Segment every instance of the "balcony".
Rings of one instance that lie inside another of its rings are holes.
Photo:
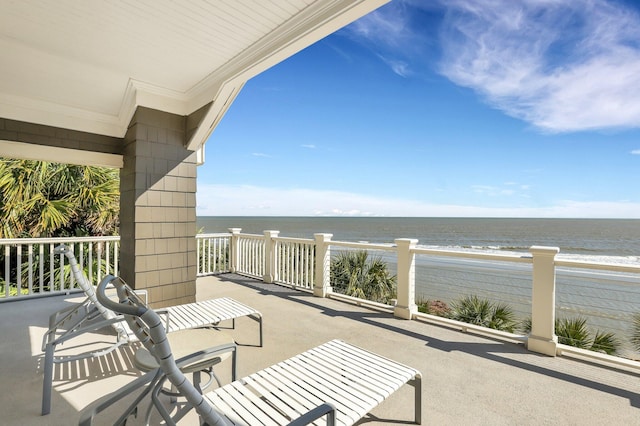
[[[622,337],[637,307],[640,267],[633,265],[586,264],[558,257],[554,248],[533,247],[529,255],[488,254],[426,249],[415,245],[415,240],[399,239],[392,244],[374,244],[333,241],[329,234],[316,234],[313,239],[279,237],[278,231],[265,231],[263,235],[242,234],[238,228],[228,233],[197,235],[198,300],[229,295],[263,312],[265,319],[265,348],[253,347],[257,340],[254,321],[241,321],[232,333],[241,346],[239,375],[246,375],[331,339],[340,338],[415,367],[424,373],[424,423],[489,423],[493,424],[588,423],[595,419],[616,422],[633,421],[640,398],[634,391],[640,364],[627,339],[623,356],[613,356],[563,345],[554,334],[552,324],[557,313],[585,313],[617,325],[616,334]],[[119,237],[71,239],[0,240],[4,259],[2,280],[11,284],[0,291],[0,313],[3,337],[0,354],[7,368],[2,370],[3,383],[14,387],[5,392],[9,403],[2,405],[11,424],[73,424],[84,406],[127,383],[138,374],[131,365],[132,348],[123,349],[115,355],[57,367],[52,415],[39,417],[42,376],[40,342],[50,313],[82,298],[72,277],[67,272],[63,257],[53,255],[53,247],[61,242],[72,244],[79,261],[95,283],[106,273],[118,273]],[[424,291],[426,281],[435,298],[446,298],[449,292],[465,293],[479,291],[497,301],[517,295],[517,316],[531,318],[532,332],[527,335],[497,331],[416,312],[416,291]],[[333,250],[365,250],[383,255],[398,277],[398,298],[394,307],[332,293],[328,268]],[[367,423],[409,422],[412,414],[410,388],[395,395],[373,412]],[[587,290],[600,295],[578,305],[574,301]],[[119,414],[116,408],[99,419],[105,425]],[[93,336],[88,341],[104,341],[106,336]],[[219,371],[230,378],[224,365]],[[79,349],[69,344],[69,353]]]
[[[383,309],[373,309],[331,298],[315,297],[311,294],[233,274],[223,274],[198,278],[197,293],[199,300],[222,296],[230,296],[260,310],[264,316],[264,348],[253,346],[258,339],[256,323],[248,319],[238,320],[234,330],[228,330],[240,345],[238,375],[243,376],[334,338],[339,338],[417,368],[423,373],[423,424],[589,424],[605,422],[612,424],[636,424],[639,413],[638,374],[623,367],[605,368],[584,360],[567,357],[548,357],[528,351],[522,345],[421,320],[410,321],[399,319]],[[79,299],[78,295],[62,295],[1,304],[0,315],[3,338],[0,343],[1,379],[3,384],[1,414],[4,424],[57,425],[74,424],[85,406],[97,398],[122,386],[138,375],[130,363],[132,348],[124,348],[112,356],[56,366],[52,414],[40,417],[40,402],[42,382],[40,340],[47,325],[49,313]],[[405,387],[385,401],[362,422],[373,425],[410,423],[412,419],[413,388]],[[118,405],[103,413],[95,424],[108,425],[119,412]],[[228,363],[217,367],[223,381],[229,380]],[[94,335],[87,338],[98,342],[106,336]],[[136,424],[137,418],[127,424]]]

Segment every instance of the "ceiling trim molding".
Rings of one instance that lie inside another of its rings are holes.
[[[117,168],[122,168],[124,163],[122,154],[113,154],[74,149],[42,145],[38,145],[34,150],[34,144],[30,143],[0,140],[0,157],[12,158],[60,163]]]
[[[23,121],[80,131],[116,137],[123,137],[122,124],[117,116],[98,113],[84,109],[67,106],[41,100],[4,94],[0,98],[0,117],[19,121]]]
[[[385,4],[391,0],[335,0],[316,2],[306,8],[297,15],[259,41],[192,87],[186,94],[189,101],[188,109],[195,110],[214,99],[221,86],[232,80],[240,79],[245,82],[257,75],[325,37]]]
[[[245,83],[244,81],[239,81],[234,84],[230,81],[222,87],[206,114],[201,121],[197,129],[187,143],[186,147],[190,150],[197,150],[200,146],[204,146],[204,144],[215,128],[224,116],[231,105],[241,90]]]

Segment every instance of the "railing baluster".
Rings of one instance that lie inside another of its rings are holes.
[[[5,289],[4,287],[5,293],[3,297],[8,298],[10,293],[10,285],[11,281],[10,276],[10,262],[11,258],[10,253],[10,245],[5,245],[5,285],[4,283]]]
[[[260,266],[260,259],[261,257],[260,248],[257,242],[257,240],[253,239],[252,241],[253,251],[252,249],[253,254],[253,258],[254,260],[252,263],[252,273],[257,276],[261,273],[259,272]]]
[[[50,258],[49,267],[49,293],[54,292],[55,288],[55,282],[54,265],[55,263],[54,248],[53,244],[49,244],[49,260]]]
[[[111,272],[109,268],[110,268],[110,246],[108,241],[104,244],[105,250],[105,254],[106,258],[105,263],[105,270],[106,274],[110,274]]]
[[[94,259],[93,250],[93,246],[90,242],[88,245],[88,269],[89,281],[93,283],[95,282],[93,279],[93,267]]]
[[[246,265],[248,253],[246,253],[246,242],[244,239],[240,238],[238,239],[239,249],[239,256],[240,256],[237,260],[238,266],[239,264],[239,271],[242,272],[246,272]]]
[[[59,256],[59,274],[60,288],[59,286],[60,291],[64,291],[65,289],[64,271],[65,257],[62,253]]]
[[[216,247],[217,239],[213,238],[202,239],[202,249],[204,254],[203,263],[203,272],[209,274],[216,270],[217,266],[217,254]]]
[[[17,295],[20,295],[22,286],[22,276],[21,272],[22,268],[22,245],[18,243],[17,248],[17,280]]]
[[[44,244],[38,244],[39,252],[39,291],[40,293],[44,292]]]
[[[309,253],[309,249],[308,245],[305,244],[303,247],[303,274],[304,278],[303,281],[305,288],[309,288],[309,278],[308,274],[309,270],[308,267]]]
[[[253,275],[255,272],[257,268],[257,259],[258,255],[257,250],[257,245],[255,240],[251,239],[250,241],[251,249],[251,256],[252,262],[251,260],[250,268],[248,272]]]
[[[251,239],[251,243],[252,249],[251,251],[252,255],[251,269],[249,272],[255,275],[258,268],[257,264],[258,262],[258,258],[259,254],[256,240]]]
[[[294,272],[293,273],[293,283],[296,287],[300,287],[300,244],[294,243],[293,246],[294,253],[293,254],[293,260],[292,258]]]
[[[246,257],[248,258],[242,260],[242,266],[243,264],[242,272],[246,272],[245,273],[249,272],[249,262],[251,262],[251,258],[252,258],[251,254],[249,250],[250,242],[250,240],[243,239],[241,255]]]
[[[119,250],[120,242],[115,240],[114,245],[114,275],[117,276],[119,275]]]
[[[28,247],[28,293],[29,295],[33,293],[33,244],[29,244]]]
[[[258,246],[259,254],[257,261],[259,268],[257,276],[264,276],[266,272],[266,251],[264,241],[262,241],[256,240],[256,245]]]
[[[216,270],[218,261],[217,256],[217,252],[216,247],[217,239],[215,238],[202,239],[203,246],[202,244],[203,253],[205,253],[203,269],[203,272],[209,274]]]
[[[254,239],[250,239],[249,241],[250,245],[250,252],[251,260],[248,271],[247,272],[252,275],[255,274],[256,263],[257,261],[256,244]]]
[[[219,247],[220,241],[217,237],[212,240],[209,240],[209,269],[207,272],[211,273],[220,270],[220,249]],[[213,246],[213,259],[211,252],[211,246]]]
[[[101,273],[102,275],[102,262],[104,253],[102,249],[101,250],[102,245],[98,245],[98,250],[96,251],[97,261],[97,269],[96,273],[97,277],[95,282],[98,283],[100,282],[102,278]]]
[[[281,272],[281,243],[277,240],[274,245],[274,254],[273,252],[274,260],[274,274],[273,281],[276,282],[280,280]]]
[[[70,289],[75,287],[75,283],[76,281],[74,273],[70,273],[69,278],[69,287]],[[71,252],[75,254],[75,250],[76,244],[69,244],[69,245]],[[52,244],[52,246],[55,250],[56,245]],[[60,269],[60,273],[62,274],[64,270]],[[78,244],[81,246],[82,243]]]
[[[82,271],[84,271],[85,265],[85,256],[84,243],[80,243],[79,245],[78,243],[79,255],[79,266]],[[91,281],[91,277],[88,277],[89,281],[90,283]],[[74,246],[72,246],[73,250]]]

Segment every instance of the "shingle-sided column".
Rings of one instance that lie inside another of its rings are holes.
[[[151,306],[160,307],[195,301],[196,259],[196,153],[184,148],[186,118],[168,113],[139,107],[131,122],[125,138],[124,157],[124,166],[121,172],[120,232],[121,236],[121,276],[136,289],[147,289]]]

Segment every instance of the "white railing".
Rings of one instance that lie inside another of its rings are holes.
[[[635,313],[640,313],[640,265],[626,265],[570,261],[556,258],[559,250],[553,247],[532,247],[528,254],[513,254],[431,249],[417,246],[417,239],[396,239],[393,244],[378,244],[332,241],[331,234],[315,234],[315,239],[281,238],[276,231],[265,231],[263,235],[241,234],[238,228],[231,230],[232,261],[230,271],[249,275],[259,279],[313,291],[317,296],[342,298],[392,311],[395,316],[406,319],[419,319],[444,324],[466,330],[474,330],[514,341],[524,342],[530,350],[553,356],[561,353],[586,358],[594,358],[640,370],[640,363],[625,357],[613,357],[593,351],[579,349],[559,343],[555,331],[556,313],[576,312],[588,315],[590,310],[606,308],[588,304],[597,302],[585,302],[585,307],[575,307],[576,301],[557,301],[558,294],[563,298],[567,292],[581,293],[579,289],[558,291],[556,279],[561,287],[581,285],[575,280],[567,280],[568,271],[584,270],[590,277],[602,272],[608,278],[600,280],[610,281],[613,274],[617,283],[628,289],[634,289],[635,304],[623,313],[625,324],[617,330],[624,331]],[[381,252],[397,275],[397,299],[394,307],[337,294],[332,291],[330,276],[331,249],[362,250]],[[434,292],[436,299],[440,298],[438,290],[460,295],[472,293],[501,301],[515,301],[518,306],[514,311],[520,316],[530,318],[531,332],[509,333],[468,324],[442,317],[418,312],[416,297],[417,283],[422,293]],[[466,282],[438,281],[440,276],[463,270]],[[620,298],[628,297],[628,291],[615,289],[621,293]],[[248,268],[247,265],[260,265],[260,268]],[[613,290],[607,287],[603,292],[609,293]],[[259,255],[260,259],[247,258]],[[630,340],[623,336],[618,336],[623,340]],[[630,357],[637,358],[637,352]]]
[[[200,234],[196,235],[197,253],[197,272],[198,276],[229,272],[231,268],[230,249],[231,235],[227,233],[218,233],[216,234]]]
[[[315,248],[313,240],[295,238],[275,238],[275,247],[273,260],[275,273],[274,278],[274,282],[284,284],[298,289],[313,290],[315,277]]]
[[[198,276],[229,272],[233,272],[311,292],[317,296],[342,298],[388,310],[399,318],[423,320],[445,324],[465,330],[475,330],[518,341],[524,341],[530,350],[550,355],[562,353],[576,354],[582,357],[607,357],[592,351],[583,351],[560,344],[555,333],[556,314],[574,313],[602,319],[606,330],[606,321],[623,324],[614,330],[621,333],[631,325],[633,316],[640,315],[640,265],[630,264],[626,265],[571,261],[556,257],[559,249],[551,247],[532,247],[528,254],[514,254],[443,250],[419,247],[415,239],[397,239],[391,244],[378,244],[332,241],[331,234],[315,234],[313,239],[279,237],[279,231],[264,231],[263,235],[242,234],[240,228],[231,228],[229,233],[196,235]],[[64,238],[0,240],[3,259],[0,270],[3,285],[0,289],[0,301],[15,300],[19,298],[68,292],[76,289],[72,274],[67,274],[64,256],[53,255],[53,248],[60,243],[72,244],[77,258],[93,282],[98,282],[105,273],[118,273],[119,237]],[[397,298],[393,306],[340,295],[333,291],[330,274],[332,250],[364,250],[381,253],[397,277]],[[529,334],[512,334],[462,323],[434,315],[418,312],[417,297],[447,300],[470,293],[504,302],[515,303],[518,316],[530,318],[531,326]],[[615,362],[626,365],[631,362],[633,368],[640,368],[640,364],[628,358],[638,358],[637,353],[624,357],[610,357]],[[5,282],[21,291],[5,291]],[[627,342],[626,348],[631,352],[628,338],[619,336]],[[583,297],[588,292],[593,296]]]
[[[78,237],[70,238],[0,239],[0,301],[14,300],[29,297],[68,293],[79,290],[71,269],[64,255],[54,253],[55,247],[61,244],[66,244],[71,247],[77,259],[80,268],[84,270],[91,282],[96,283],[100,281],[105,274],[118,274],[119,266],[119,237]]]
[[[231,229],[232,234],[231,253],[231,271],[261,279],[265,276],[266,264],[265,237],[258,235],[244,234],[240,234],[240,229]]]

